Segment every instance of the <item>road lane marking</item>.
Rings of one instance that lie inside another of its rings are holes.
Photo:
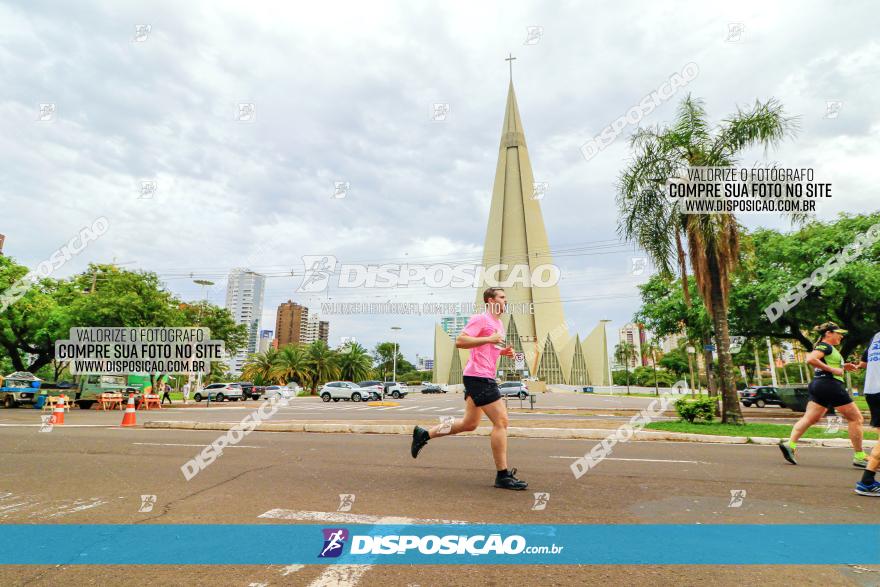
[[[203,444],[189,444],[167,443],[132,442],[133,445],[160,446],[194,447],[204,448],[209,445]],[[223,448],[264,448],[260,446],[242,445],[228,445]]]
[[[685,463],[696,464],[710,464],[702,461],[680,460],[654,459],[624,458],[617,458],[607,457],[602,460],[624,461],[647,462]],[[583,455],[579,456],[550,456],[550,458],[567,459],[578,459],[583,458]]]
[[[358,583],[361,578],[374,565],[332,565],[327,568],[319,577],[309,584],[309,587],[352,587]]]
[[[107,503],[109,503],[99,498],[91,498],[91,500],[75,500],[71,507],[65,506],[60,506],[59,511],[56,512],[47,516],[49,518],[61,517],[70,514],[94,508]]]
[[[425,519],[391,516],[383,516],[337,512],[304,511],[275,508],[257,516],[261,518],[306,521],[354,524],[392,525],[437,524],[455,524],[459,525],[469,523],[464,521],[433,519]]]
[[[443,408],[438,410],[438,411],[443,412],[455,410],[457,409],[454,407],[449,407],[447,408]]]
[[[306,566],[302,564],[291,564],[293,565],[288,565],[284,567],[281,571],[282,576],[286,576],[292,573],[297,572]]]
[[[401,407],[399,411],[405,411],[414,410],[418,408],[414,406],[410,406],[412,407],[406,407],[402,408]]]
[[[63,427],[65,428],[77,428],[100,427],[118,427],[118,424],[64,424]],[[42,427],[44,424],[12,424],[0,423],[0,426],[5,427]],[[56,429],[61,427],[63,426],[57,426]]]

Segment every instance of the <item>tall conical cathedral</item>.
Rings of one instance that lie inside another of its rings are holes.
[[[494,268],[486,273],[476,293],[476,304],[482,304],[482,291],[487,287],[500,284],[505,288],[509,311],[502,317],[506,330],[507,343],[526,356],[523,368],[518,370],[513,359],[501,357],[498,378],[512,380],[535,375],[545,383],[579,385],[608,385],[608,363],[604,328],[601,323],[584,340],[569,330],[557,286],[548,276],[546,268],[554,266],[539,201],[535,196],[535,186],[524,132],[511,79],[509,87],[483,255],[483,269]],[[453,340],[438,324],[435,328],[434,361],[434,382],[456,384],[462,382],[462,371],[471,351],[456,348]],[[530,277],[540,275],[545,278],[544,283],[530,283]]]

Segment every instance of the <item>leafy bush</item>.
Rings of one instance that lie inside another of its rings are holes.
[[[699,421],[709,422],[713,421],[715,415],[716,401],[711,398],[703,398],[697,399],[681,398],[675,402],[675,407],[680,419],[687,422],[692,423]]]
[[[405,383],[409,386],[416,386],[421,385],[421,381],[419,380],[410,380]]]

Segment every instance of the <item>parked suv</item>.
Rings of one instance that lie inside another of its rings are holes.
[[[233,401],[237,401],[244,398],[241,385],[238,383],[214,383],[207,386],[202,390],[195,393],[194,398],[196,402],[200,402],[204,398],[208,398],[213,401],[221,402],[227,399]]]
[[[376,392],[369,388],[363,388],[352,382],[340,381],[326,383],[321,389],[318,394],[324,402],[329,402],[331,399],[336,402],[343,400],[356,402],[367,401],[376,396]]]
[[[502,396],[510,396],[519,397],[521,400],[527,398],[529,394],[528,390],[522,382],[506,382],[498,384],[499,391]]]
[[[740,398],[743,406],[748,407],[754,405],[759,408],[763,408],[767,405],[778,405],[783,406],[784,404],[776,388],[768,386],[762,386],[760,387],[751,387],[742,391]]]
[[[408,391],[406,384],[397,382],[384,382],[384,397],[389,395],[393,398],[396,399],[404,397],[407,395]]]
[[[375,394],[373,397],[378,400],[381,400],[383,396],[383,391],[384,387],[382,382],[377,380],[369,380],[356,383],[360,388],[370,389],[371,393]]]

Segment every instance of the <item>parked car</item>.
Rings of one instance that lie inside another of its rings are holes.
[[[397,382],[384,382],[384,396],[390,396],[395,399],[401,398],[406,396],[408,392],[407,387],[405,383]]]
[[[438,384],[430,383],[426,383],[421,391],[423,394],[434,393],[447,393],[447,389]]]
[[[529,393],[524,383],[518,381],[516,382],[504,382],[497,385],[502,396],[508,396],[519,397],[520,399],[524,399],[528,397]]]
[[[374,391],[370,388],[362,388],[353,382],[343,381],[327,382],[320,390],[318,394],[324,402],[328,402],[332,400],[336,402],[341,400],[357,402],[363,401],[367,401],[374,397]]]
[[[382,382],[377,380],[367,380],[356,383],[359,387],[371,390],[372,397],[378,400],[381,400],[383,396],[384,387]]]
[[[208,398],[213,401],[221,402],[227,399],[233,401],[237,401],[244,398],[242,388],[239,383],[214,383],[207,386],[193,395],[196,402],[200,402],[204,398]]]
[[[250,398],[259,399],[261,392],[259,388],[255,387],[253,383],[245,381],[235,382],[241,387],[242,391],[242,400],[244,401]]]
[[[262,396],[264,400],[269,400],[275,398],[279,398],[289,399],[295,396],[296,392],[286,386],[272,385],[265,387]]]
[[[761,386],[759,387],[752,387],[742,390],[740,398],[743,406],[750,407],[753,405],[759,408],[763,408],[767,405],[774,405],[785,406],[776,388],[769,386]]]

